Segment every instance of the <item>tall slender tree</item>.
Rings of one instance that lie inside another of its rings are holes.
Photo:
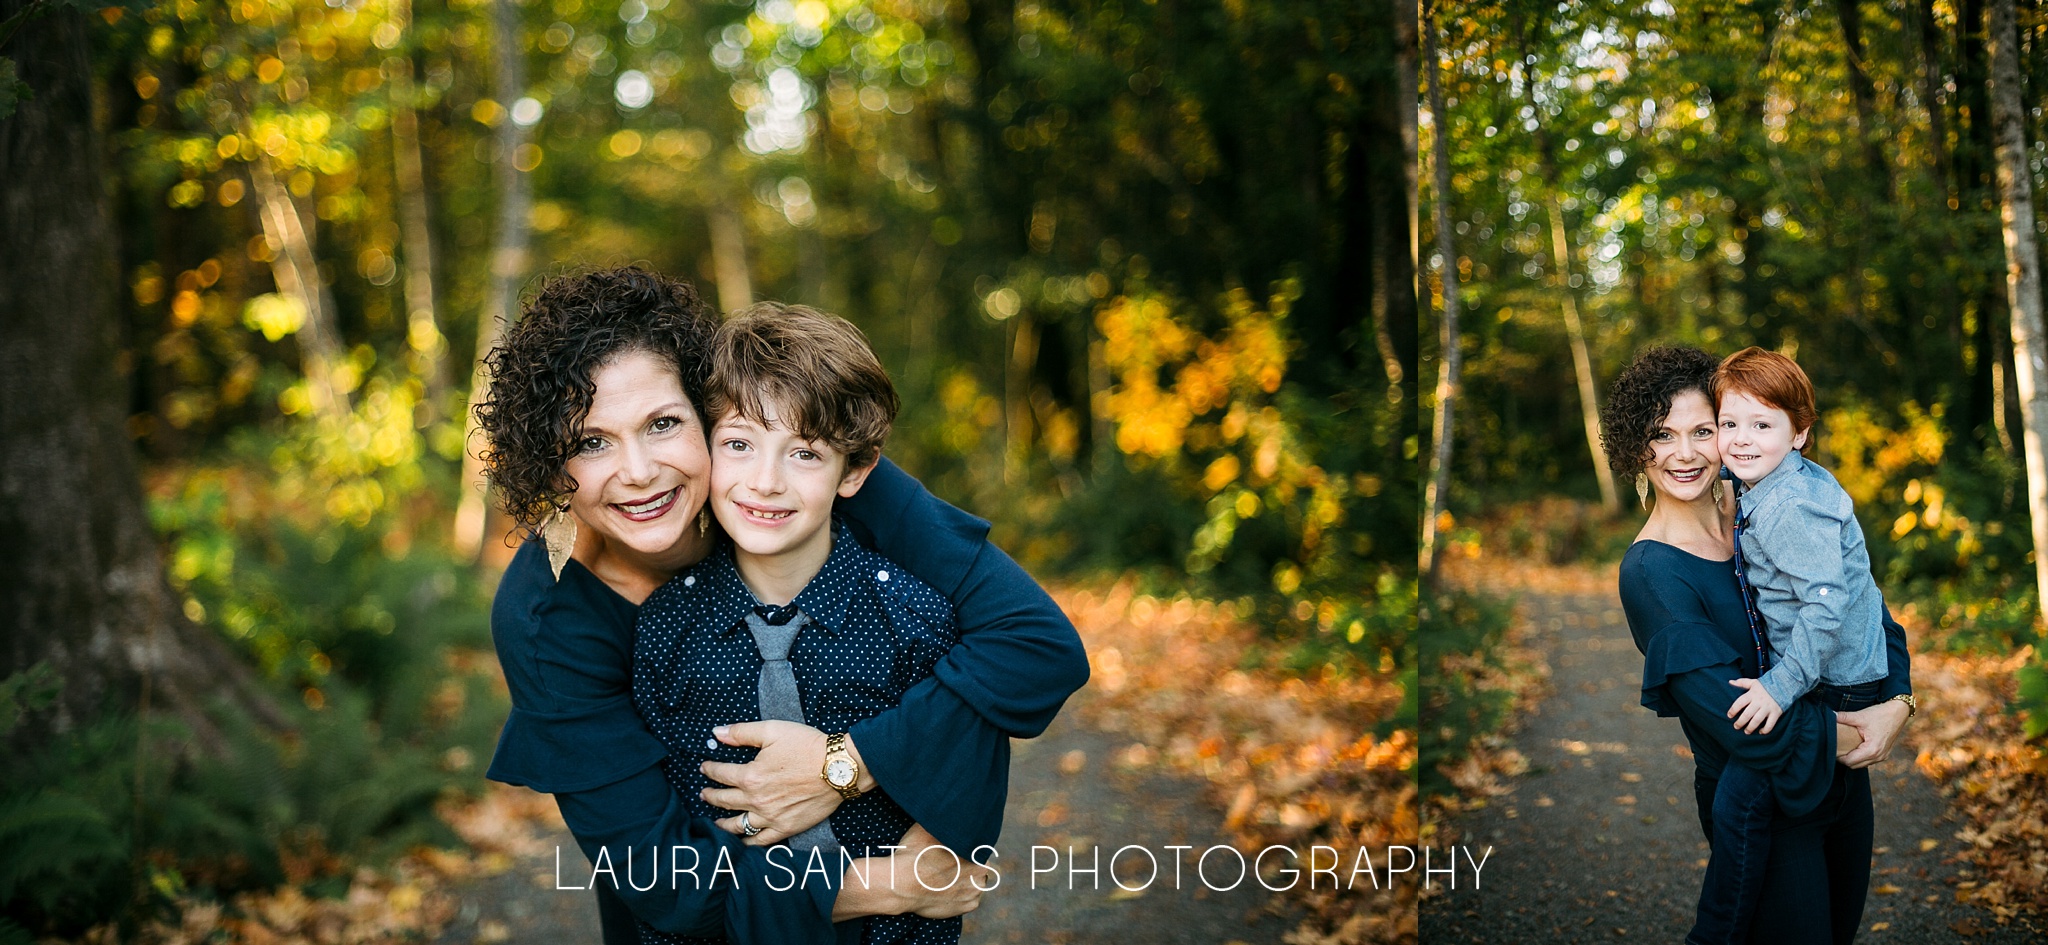
[[[490,381],[482,363],[517,310],[519,289],[528,272],[532,201],[531,182],[522,161],[528,134],[518,106],[527,86],[518,7],[512,0],[495,0],[490,6],[494,88],[505,110],[496,129],[498,211],[491,261],[490,282],[484,308],[479,315],[469,403],[473,405],[488,398]],[[473,556],[481,550],[487,514],[487,487],[483,475],[474,409],[467,418],[461,490],[454,526],[454,544],[460,555]]]
[[[438,416],[448,387],[445,337],[437,317],[434,279],[435,251],[417,107],[411,44],[414,40],[411,0],[397,0],[392,5],[391,19],[407,46],[386,62],[389,73],[395,182],[398,193],[405,272],[404,281],[408,331],[407,343],[415,371],[424,388],[429,416]]]
[[[1423,508],[1421,547],[1418,562],[1424,584],[1434,582],[1441,550],[1437,519],[1445,507],[1453,445],[1454,415],[1461,364],[1459,321],[1460,314],[1459,283],[1449,206],[1452,193],[1449,164],[1448,119],[1438,53],[1438,32],[1436,0],[1425,0],[1422,9],[1422,59],[1432,118],[1433,212],[1442,294],[1439,377],[1436,386],[1432,428],[1433,446]]]
[[[2043,333],[2040,259],[2036,238],[2036,220],[2023,126],[2015,0],[1992,0],[1989,10],[1989,41],[1991,60],[1991,92],[2003,237],[2007,263],[2006,282],[2014,347],[2015,375],[2020,395],[2028,497],[2034,548],[2048,548],[2048,456],[2044,456],[2044,445],[2048,445],[2048,391],[2041,386],[2048,369],[2048,339]],[[2048,601],[2048,554],[2035,554],[2037,588],[2041,600]]]

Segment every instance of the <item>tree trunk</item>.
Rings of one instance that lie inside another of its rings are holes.
[[[2019,389],[2028,495],[2039,599],[2048,602],[2048,556],[2038,549],[2048,549],[2048,457],[2044,457],[2044,441],[2048,441],[2048,398],[2040,383],[2048,369],[2048,340],[2043,334],[2040,261],[2037,248],[2031,177],[2023,132],[2015,0],[1991,0],[1988,44],[1991,57],[1991,93],[2004,246],[2007,261],[2006,286],[2011,313],[2016,383]]]
[[[1908,4],[1917,36],[1920,59],[1920,94],[1929,113],[1930,153],[1932,166],[1938,181],[1938,191],[1953,199],[1954,185],[1952,163],[1950,159],[1945,99],[1941,96],[1944,83],[1940,57],[1940,35],[1934,19],[1933,0],[1911,0]]]
[[[334,370],[344,356],[334,320],[334,304],[320,274],[314,248],[314,232],[285,184],[277,179],[266,158],[260,157],[248,165],[252,186],[258,198],[261,224],[272,250],[270,263],[277,290],[301,305],[305,319],[296,334],[313,407],[321,416],[337,416],[349,410],[348,393],[335,381]]]
[[[1007,319],[1009,353],[1005,375],[1005,427],[1004,480],[1006,485],[1017,486],[1024,482],[1030,455],[1034,424],[1030,400],[1032,377],[1038,360],[1039,330],[1028,313],[1018,312]]]
[[[725,312],[735,312],[752,304],[753,297],[743,224],[738,215],[722,202],[707,209],[707,216],[720,308]]]
[[[120,281],[101,187],[101,143],[94,127],[87,23],[83,14],[62,8],[24,24],[10,49],[31,92],[0,125],[0,499],[0,661],[0,679],[43,662],[54,670],[64,687],[52,709],[32,716],[6,740],[16,750],[90,722],[109,709],[168,710],[213,743],[218,736],[203,711],[209,700],[226,696],[267,724],[283,724],[250,675],[217,636],[187,621],[164,578],[160,553],[145,514],[133,450],[125,429],[127,380],[116,294]],[[0,20],[22,11],[22,0],[0,0]]]
[[[1435,2],[1424,4],[1422,26],[1423,65],[1427,70],[1429,105],[1432,117],[1433,213],[1437,250],[1442,262],[1438,270],[1442,288],[1442,322],[1440,332],[1440,369],[1436,389],[1432,429],[1433,445],[1424,503],[1421,546],[1418,558],[1421,581],[1425,587],[1434,586],[1441,550],[1437,519],[1445,508],[1453,444],[1454,410],[1458,392],[1461,363],[1459,325],[1461,301],[1458,294],[1458,276],[1449,206],[1451,195],[1451,176],[1449,168],[1448,119],[1443,92],[1441,66],[1438,59]]]
[[[1418,29],[1418,3],[1398,2],[1395,6],[1395,41],[1396,67],[1402,103],[1413,103],[1419,100],[1417,85],[1419,76],[1415,61]],[[1400,108],[1400,124],[1404,158],[1403,167],[1406,176],[1407,212],[1410,260],[1419,261],[1418,113],[1414,107]],[[1411,290],[1419,301],[1421,297],[1421,267],[1415,264],[1411,269]]]
[[[494,346],[517,311],[519,291],[528,270],[531,188],[527,172],[519,167],[519,152],[526,143],[526,130],[507,115],[496,128],[498,209],[489,291],[478,321],[476,353],[469,404],[473,406],[488,399],[490,382],[482,360]],[[479,456],[475,411],[470,409],[467,416],[461,498],[454,523],[454,543],[458,554],[472,558],[481,550],[486,516],[487,485]],[[518,7],[512,0],[494,0],[492,7],[494,82],[499,99],[509,104],[525,94],[525,74]]]
[[[433,273],[435,256],[416,107],[413,62],[409,49],[388,61],[393,71],[390,90],[395,181],[399,195],[402,248],[401,255],[405,265],[405,297],[408,319],[408,344],[414,373],[423,383],[428,420],[436,419],[445,407],[448,379],[444,364],[448,349],[436,313]],[[395,0],[392,16],[402,35],[409,38],[413,31],[410,0]]]
[[[1835,8],[1845,44],[1845,59],[1848,79],[1858,118],[1858,132],[1863,148],[1865,161],[1872,173],[1883,176],[1885,197],[1895,202],[1897,195],[1895,175],[1881,148],[1878,124],[1875,91],[1866,66],[1859,0],[1835,0]]]
[[[1575,294],[1570,284],[1570,256],[1555,177],[1553,172],[1549,202],[1555,269],[1561,306],[1573,358],[1586,439],[1595,470],[1604,510],[1611,515],[1620,510],[1618,493],[1600,438],[1597,394],[1584,327],[1576,306]]]

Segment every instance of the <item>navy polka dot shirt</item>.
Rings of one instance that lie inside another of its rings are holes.
[[[694,816],[721,818],[736,814],[703,801],[698,792],[718,785],[698,770],[703,760],[746,764],[758,749],[722,745],[711,732],[714,726],[761,719],[757,685],[763,663],[744,617],[760,603],[742,581],[729,544],[658,588],[639,609],[633,662],[633,696],[640,713],[669,752],[663,771]],[[789,656],[808,724],[830,735],[896,706],[912,685],[933,674],[936,663],[959,638],[950,602],[944,596],[853,538],[842,522],[834,521],[834,544],[825,564],[790,605],[810,619],[793,642]],[[914,821],[879,788],[842,804],[829,819],[834,834],[853,856],[887,855]],[[869,917],[862,934],[863,944],[950,945],[958,941],[962,921],[905,915]],[[706,942],[664,934],[642,923],[643,943]],[[775,857],[801,876],[805,857]],[[779,872],[772,875],[778,885],[795,878]],[[835,880],[840,872],[836,859],[827,862]]]

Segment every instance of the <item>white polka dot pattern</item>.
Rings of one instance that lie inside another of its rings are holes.
[[[717,785],[698,770],[702,761],[746,763],[758,753],[753,747],[722,745],[711,732],[713,726],[760,719],[757,684],[763,662],[743,618],[758,603],[740,579],[729,545],[655,591],[640,608],[634,650],[633,695],[641,715],[669,751],[663,770],[694,816],[727,817],[736,813],[704,803],[698,792]],[[790,657],[807,723],[827,733],[848,731],[852,724],[895,707],[909,687],[931,675],[939,658],[959,639],[950,602],[944,596],[857,541],[835,520],[834,546],[825,564],[791,604],[810,619],[791,646]],[[842,804],[829,820],[835,835],[854,854],[896,843],[913,821],[886,793],[877,790]],[[960,919],[936,920],[908,915],[870,917],[864,926],[863,944],[953,945],[959,940]],[[659,932],[642,924],[643,943],[699,942]]]

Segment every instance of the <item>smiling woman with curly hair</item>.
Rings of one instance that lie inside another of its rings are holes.
[[[1601,440],[1611,468],[1624,482],[1635,478],[1652,459],[1652,439],[1679,394],[1692,391],[1711,401],[1714,374],[1719,361],[1697,347],[1665,346],[1645,350],[1615,379],[1601,412]]]
[[[531,536],[563,508],[564,496],[576,490],[576,482],[564,474],[597,391],[593,374],[620,354],[639,351],[653,356],[672,372],[692,405],[701,402],[704,350],[718,323],[715,315],[691,285],[633,267],[550,279],[526,305],[523,316],[484,360],[491,382],[489,399],[475,406],[477,420],[490,445],[480,452],[490,481],[513,520]]]
[[[1634,482],[1650,514],[1620,566],[1620,598],[1634,641],[1644,656],[1641,704],[1662,716],[1678,716],[1695,760],[1695,801],[1711,852],[1688,942],[1849,942],[1859,925],[1869,876],[1873,817],[1867,766],[1886,758],[1909,712],[1900,702],[1884,702],[1860,711],[1837,712],[1815,700],[1799,700],[1768,731],[1744,735],[1728,719],[1739,690],[1730,680],[1759,676],[1763,639],[1738,580],[1731,491],[1722,482],[1714,383],[1718,359],[1692,347],[1657,347],[1642,352],[1614,381],[1602,413],[1602,439],[1615,473]],[[1910,691],[1909,661],[1902,629],[1885,616],[1890,672],[1884,695]]]
[[[525,538],[499,583],[491,629],[513,706],[487,775],[492,779],[552,793],[585,854],[617,866],[655,858],[654,871],[686,846],[699,864],[735,874],[737,883],[595,884],[606,943],[638,942],[642,928],[743,942],[821,941],[834,937],[833,922],[912,912],[939,919],[978,905],[982,868],[947,873],[948,857],[916,855],[940,842],[963,853],[996,841],[1006,794],[1009,739],[1036,737],[1088,675],[1086,658],[1072,625],[1034,581],[986,539],[988,524],[939,501],[884,457],[857,495],[834,506],[856,538],[947,596],[955,610],[960,639],[896,707],[853,725],[840,744],[847,756],[917,822],[889,862],[857,862],[848,869],[895,884],[812,882],[792,891],[768,872],[767,846],[827,819],[844,799],[822,776],[827,734],[793,721],[742,721],[726,727],[725,744],[760,748],[732,786],[755,829],[743,840],[721,822],[691,817],[661,769],[668,752],[637,713],[631,694],[633,644],[638,606],[655,588],[705,557],[721,537],[704,510],[712,468],[700,411],[706,345],[716,320],[692,286],[636,267],[568,274],[547,281],[526,305],[524,316],[485,360],[493,387],[475,411],[488,442],[480,454],[500,498]]]

